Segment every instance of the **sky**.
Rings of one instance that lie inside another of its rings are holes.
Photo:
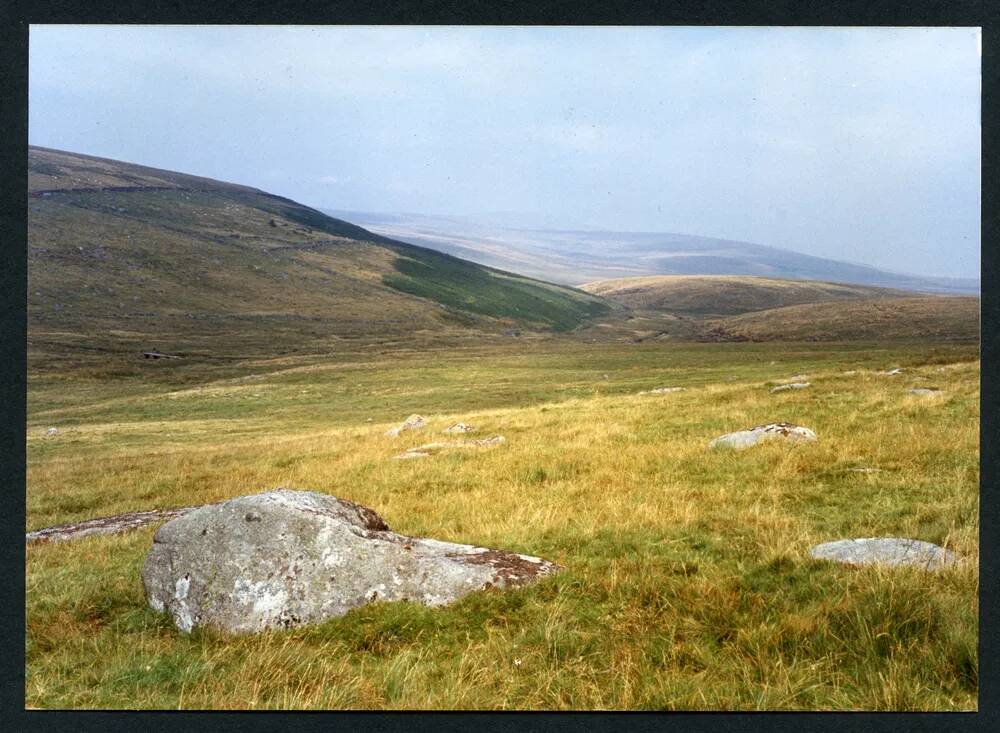
[[[515,212],[553,227],[672,232],[749,241],[918,275],[978,277],[980,238],[980,33],[972,28],[504,27],[32,26],[29,39],[29,143],[106,157],[250,185],[323,209],[473,215]]]

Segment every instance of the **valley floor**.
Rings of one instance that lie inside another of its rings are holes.
[[[975,345],[697,344],[587,344],[555,339],[531,343],[253,363],[192,381],[175,364],[176,378],[97,380],[84,373],[33,377],[29,384],[27,529],[131,511],[201,504],[281,486],[326,492],[371,507],[397,532],[513,550],[557,561],[567,570],[536,585],[508,592],[480,591],[443,610],[406,603],[370,605],[318,626],[232,639],[203,630],[186,637],[146,605],[139,573],[154,530],[27,547],[27,706],[51,708],[306,708],[975,710],[978,685],[979,360]],[[808,559],[810,546],[843,537],[905,536],[946,545],[966,560],[937,572],[844,567]],[[706,450],[707,442],[723,433],[773,421],[790,421],[816,430],[818,442],[799,446],[764,445],[742,452]],[[389,459],[404,449],[436,439],[456,420],[478,426],[476,437],[506,436],[504,445],[404,462]],[[429,427],[392,439],[383,433],[413,412],[427,417]],[[769,388],[783,381],[810,381],[809,389],[772,394]],[[687,388],[672,394],[637,394],[663,385]],[[940,387],[937,396],[910,395],[913,387]]]

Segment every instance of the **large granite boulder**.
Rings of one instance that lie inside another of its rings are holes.
[[[906,565],[934,569],[956,562],[958,558],[954,553],[931,543],[918,540],[902,538],[863,538],[840,540],[821,544],[812,548],[810,553],[813,558],[828,560],[851,565],[876,564],[894,566]]]
[[[433,606],[447,604],[470,592],[490,587],[505,588],[527,584],[561,569],[549,561],[504,551],[400,535],[392,532],[378,514],[360,505],[320,493],[279,489],[203,507],[164,524],[156,533],[142,572],[148,603],[156,610],[169,612],[182,632],[204,625],[239,634],[312,623],[343,615],[355,607],[374,601],[410,600]]]
[[[744,449],[763,442],[774,440],[782,440],[792,442],[811,442],[817,440],[817,436],[811,429],[784,422],[763,425],[723,435],[710,442],[709,448],[721,448]]]

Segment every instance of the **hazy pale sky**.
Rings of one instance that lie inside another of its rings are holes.
[[[30,30],[29,140],[33,144],[104,156],[246,184],[323,208],[465,214],[507,211],[542,213],[552,224],[636,231],[664,231],[739,239],[916,274],[977,277],[979,272],[980,112],[979,31],[967,28],[715,28],[34,26]]]

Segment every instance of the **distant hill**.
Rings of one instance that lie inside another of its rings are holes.
[[[567,331],[612,308],[597,296],[468,262],[433,250],[394,241],[295,202],[249,187],[84,155],[33,147],[29,148],[28,275],[29,348],[37,365],[50,365],[88,353],[127,353],[131,359],[141,349],[225,359],[278,354],[302,349],[322,351],[341,341],[409,340],[510,329]]]
[[[499,224],[497,216],[477,217],[346,211],[328,212],[384,235],[451,254],[480,263],[560,283],[576,285],[599,280],[650,275],[734,275],[828,281],[912,291],[979,295],[978,279],[938,278],[901,274],[757,244],[682,234],[542,229]]]
[[[748,313],[708,322],[700,337],[705,340],[740,341],[849,341],[853,340],[874,341],[894,340],[907,341],[978,341],[980,331],[980,300],[974,297],[938,296],[869,299],[796,305]]]
[[[652,311],[691,316],[724,316],[808,303],[883,297],[897,297],[913,294],[900,290],[806,280],[792,280],[739,276],[650,276],[599,281],[582,285],[581,289],[617,302],[637,311]]]

